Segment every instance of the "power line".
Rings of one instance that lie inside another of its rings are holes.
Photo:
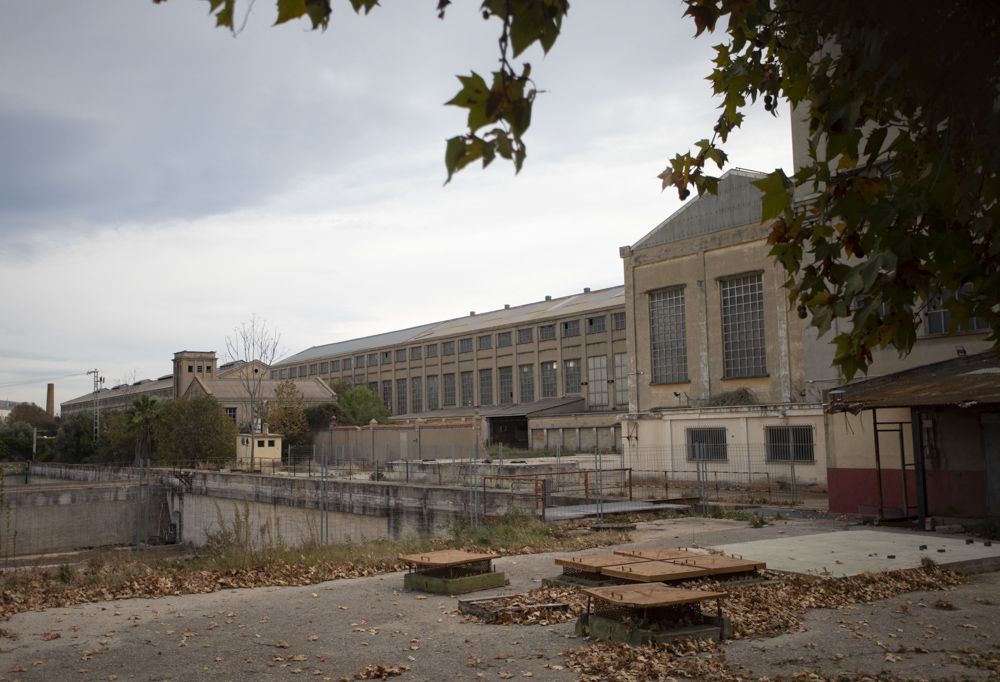
[[[6,388],[23,386],[32,384],[53,382],[62,379],[86,375],[90,372],[77,372],[74,373],[52,378],[39,378],[28,381],[0,384],[0,389]]]

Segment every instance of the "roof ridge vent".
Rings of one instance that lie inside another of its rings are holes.
[[[584,287],[583,292],[584,294],[589,293],[591,292],[591,288],[589,287]]]
[[[546,295],[544,299],[546,301],[551,301],[552,299],[551,295]]]

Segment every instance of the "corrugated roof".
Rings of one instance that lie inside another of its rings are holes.
[[[172,379],[172,375],[165,378],[154,380],[144,380],[131,385],[123,385],[114,389],[105,389],[99,392],[99,396],[101,400],[105,400],[125,395],[133,395],[137,397],[143,394],[163,389],[172,388],[173,383]],[[94,401],[94,392],[91,393],[62,402],[61,405],[74,405],[80,403],[89,403]]]
[[[833,412],[871,408],[894,407],[990,404],[1000,404],[1000,357],[995,350],[979,354],[956,358],[870,379],[862,380],[838,387],[828,392],[831,402],[829,410]]]
[[[391,332],[313,347],[275,363],[272,368],[330,358],[415,342],[421,343],[435,339],[469,334],[497,327],[535,323],[551,318],[583,313],[624,305],[624,285],[472,315]]]
[[[767,176],[761,172],[744,169],[734,168],[720,176],[717,195],[704,194],[687,202],[633,245],[634,249],[674,242],[739,226],[759,223],[761,212],[761,191],[750,183]]]

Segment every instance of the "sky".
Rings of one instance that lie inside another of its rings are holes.
[[[50,0],[46,3],[0,0],[0,270],[4,292],[0,322],[0,399],[45,403],[46,383],[55,382],[57,404],[91,391],[90,369],[98,369],[108,385],[168,374],[176,350],[215,350],[225,362],[226,337],[255,314],[279,334],[282,357],[319,345],[582,291],[620,285],[624,274],[618,247],[635,242],[681,205],[675,191],[661,191],[657,176],[671,156],[711,133],[719,103],[706,80],[718,34],[698,37],[679,0],[576,0],[549,55],[534,47],[525,54],[538,88],[522,173],[500,159],[486,170],[470,165],[445,186],[444,140],[464,131],[464,110],[442,105],[460,89],[455,75],[495,69],[499,21],[483,21],[475,1],[456,1],[440,21],[434,0],[386,0],[368,16],[355,16],[346,0],[336,0],[329,30],[311,32],[303,21],[273,27],[274,3],[255,3],[239,36],[215,27],[204,0]],[[773,117],[758,108],[725,147],[733,166],[765,171],[792,166],[788,110]],[[239,1],[236,15],[242,19],[249,4]]]

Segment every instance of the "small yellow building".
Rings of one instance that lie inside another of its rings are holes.
[[[241,468],[250,466],[252,460],[255,468],[275,466],[281,464],[282,438],[281,434],[267,433],[254,434],[240,433],[237,438],[237,466]]]

